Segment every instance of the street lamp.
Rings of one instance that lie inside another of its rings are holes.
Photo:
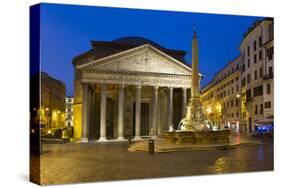
[[[211,108],[209,106],[206,110],[209,115],[211,112]]]

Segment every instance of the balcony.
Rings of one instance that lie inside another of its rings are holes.
[[[246,97],[246,103],[253,102],[254,100],[254,98],[252,97]]]
[[[263,76],[263,80],[266,80],[273,79],[273,74],[268,74]]]

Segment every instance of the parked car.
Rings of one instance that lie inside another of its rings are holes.
[[[255,130],[252,134],[253,137],[273,137],[273,125],[271,124],[259,124],[255,126]]]

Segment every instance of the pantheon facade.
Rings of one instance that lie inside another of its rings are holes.
[[[97,141],[122,140],[128,137],[135,139],[140,139],[148,137],[157,137],[161,131],[167,130],[172,126],[176,129],[181,119],[185,116],[187,103],[190,97],[191,79],[191,67],[184,59],[186,52],[180,50],[168,49],[148,39],[137,37],[126,37],[111,41],[91,41],[92,49],[75,57],[73,63],[75,71],[74,90],[74,103],[73,107],[74,115],[74,137],[85,142],[92,140]]]

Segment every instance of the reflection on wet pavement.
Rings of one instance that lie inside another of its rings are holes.
[[[273,170],[273,143],[267,143],[260,145],[253,145],[241,146],[236,149],[228,150],[189,151],[155,154],[150,154],[143,152],[128,152],[128,147],[126,143],[107,143],[105,144],[70,144],[44,145],[44,153],[41,158],[41,178],[42,184],[54,184],[71,183],[129,179],[150,178],[180,176],[212,174],[232,173]]]

